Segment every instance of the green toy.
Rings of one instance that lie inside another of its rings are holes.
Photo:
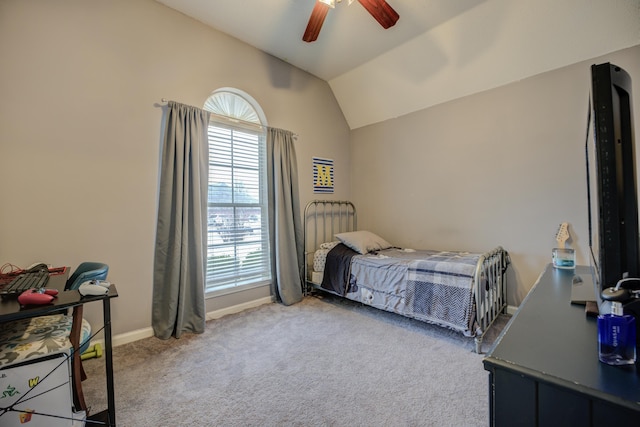
[[[98,358],[102,356],[102,348],[100,344],[96,342],[96,344],[88,348],[85,352],[81,354],[81,360],[86,360],[92,358]]]

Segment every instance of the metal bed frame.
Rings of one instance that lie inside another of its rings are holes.
[[[507,302],[507,289],[506,270],[510,263],[509,254],[499,246],[481,255],[477,263],[473,283],[474,306],[473,323],[475,330],[475,353],[481,353],[481,347],[484,335],[500,314],[506,312]],[[303,295],[308,295],[315,290],[324,290],[319,286],[311,281],[311,276],[314,252],[318,249],[320,244],[334,240],[334,234],[357,230],[357,216],[356,209],[353,203],[349,201],[313,200],[306,205],[304,212],[304,270],[305,280],[303,286]]]

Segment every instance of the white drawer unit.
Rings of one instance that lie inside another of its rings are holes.
[[[55,427],[84,426],[85,412],[74,413],[72,405],[71,382],[71,360],[67,352],[58,352],[12,364],[0,366],[0,424],[4,427]]]

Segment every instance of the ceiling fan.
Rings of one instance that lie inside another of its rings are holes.
[[[335,8],[335,0],[316,0],[316,1],[303,37],[303,41],[308,42],[312,42],[316,40],[318,36],[326,16],[330,8]],[[387,29],[394,25],[399,20],[399,14],[384,0],[357,0],[380,24],[383,28]],[[349,0],[350,5],[354,0]],[[341,2],[341,0],[336,1]]]

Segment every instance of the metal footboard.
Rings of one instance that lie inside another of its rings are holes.
[[[476,353],[481,353],[481,347],[484,335],[499,315],[505,312],[507,305],[507,288],[506,271],[510,261],[508,253],[501,247],[498,247],[493,250],[482,255],[478,261],[475,274],[474,283],[475,325],[475,349]]]

